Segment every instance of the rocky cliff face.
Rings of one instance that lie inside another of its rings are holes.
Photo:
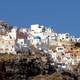
[[[43,54],[45,53],[36,50],[35,48],[34,52],[35,50],[34,54],[29,54],[27,53],[22,55],[18,55],[15,57],[18,57],[14,59],[16,60],[12,59],[7,60],[3,61],[5,60],[1,60],[0,65],[0,80],[80,80],[80,64],[73,69],[73,71],[59,70],[58,69],[56,65],[52,66],[54,65],[50,65],[50,62],[48,58],[46,57],[48,56]]]
[[[7,62],[3,63],[5,62],[0,62],[0,80],[80,80],[80,69],[78,68],[76,68],[80,66],[79,65],[76,67],[73,72],[69,71],[59,71],[55,70],[58,68],[52,67],[50,66],[45,64],[39,60],[37,62],[36,60],[38,59],[30,59],[32,60],[22,59],[24,60],[15,61]]]

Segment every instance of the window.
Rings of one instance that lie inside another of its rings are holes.
[[[11,47],[14,48],[14,46]]]
[[[68,39],[68,37],[65,38]]]
[[[38,27],[41,28],[41,26]]]
[[[23,44],[23,42],[20,43]]]
[[[58,48],[58,50],[63,50],[63,48]]]

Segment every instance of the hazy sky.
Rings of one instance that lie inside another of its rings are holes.
[[[59,32],[68,32],[74,35],[79,36],[80,36],[80,0],[0,0],[0,19],[6,21],[11,24],[13,25],[20,26],[24,26],[34,24],[36,23],[43,24],[50,26],[53,26],[54,30],[58,31]]]

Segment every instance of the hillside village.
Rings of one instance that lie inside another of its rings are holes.
[[[13,26],[9,25],[9,24],[2,21],[0,23],[0,53],[6,53],[10,54],[10,53],[14,54],[26,52],[29,50],[30,46],[34,46],[35,48],[39,50],[43,50],[45,53],[50,52],[51,54],[55,59],[57,61],[56,57],[60,57],[63,62],[67,60],[68,60],[68,57],[71,61],[72,63],[72,57],[75,57],[76,58],[75,62],[80,61],[80,54],[79,50],[80,52],[79,48],[76,47],[75,44],[80,43],[80,38],[76,38],[75,36],[72,36],[68,33],[59,33],[55,32],[53,28],[43,25],[35,24],[33,24],[29,27],[31,28],[16,28]]]
[[[77,65],[79,64],[80,60],[80,38],[78,38],[69,34],[70,33],[59,33],[55,32],[53,28],[48,26],[36,24],[33,24],[29,27],[31,28],[18,28],[2,21],[0,21],[0,54],[9,54],[7,55],[13,54],[13,56],[16,55],[18,55],[17,59],[19,59],[19,57],[24,54],[28,54],[28,52],[31,56],[31,54],[35,55],[35,53],[39,53],[37,55],[38,58],[38,55],[43,54],[44,56],[44,54],[48,56],[50,63],[52,66],[56,64],[54,63],[58,63],[62,65],[60,66],[61,65],[57,66],[63,68],[61,69],[72,70],[72,66]],[[40,57],[44,60],[42,61],[46,61],[45,57]],[[25,56],[27,59],[32,57],[28,57]],[[20,53],[21,55],[19,55]],[[13,58],[12,56],[11,58]]]

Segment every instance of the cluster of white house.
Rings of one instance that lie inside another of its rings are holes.
[[[47,53],[51,55],[54,60],[54,61],[62,63],[70,64],[74,64],[80,61],[80,58],[75,60],[76,59],[72,59],[71,55],[72,54],[68,52],[68,54],[66,54],[64,46],[61,44],[62,40],[65,44],[68,44],[63,41],[70,42],[79,42],[80,44],[80,38],[75,38],[77,37],[72,36],[68,33],[58,33],[54,32],[53,28],[42,25],[36,24],[32,24],[30,28],[17,28],[19,29],[15,28],[12,28],[11,31],[8,32],[7,30],[6,33],[4,29],[2,29],[1,25],[0,27],[2,30],[3,32],[4,30],[3,35],[0,31],[0,53],[11,53],[16,54],[16,47],[17,45],[17,49],[21,47],[21,46],[25,46],[23,47],[27,46],[25,49],[29,46],[32,45],[36,48],[40,50],[43,50],[45,54],[46,53]],[[49,46],[56,46],[55,50],[56,52],[53,51],[49,49]]]
[[[6,32],[6,34],[0,34],[0,53],[16,53],[15,48],[16,44],[23,45],[27,44],[25,45],[29,46],[30,45],[34,45],[34,47],[37,47],[35,48],[42,46],[40,45],[44,45],[44,46],[40,48],[46,48],[47,49],[49,45],[53,45],[60,46],[60,42],[59,44],[58,41],[69,41],[76,42],[80,42],[80,38],[77,38],[73,37],[68,33],[58,33],[54,32],[53,28],[42,25],[37,24],[33,24],[29,29],[27,28],[22,28],[18,29],[16,28],[12,28],[10,32]]]

